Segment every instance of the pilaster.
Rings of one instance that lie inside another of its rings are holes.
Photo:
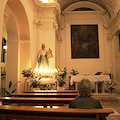
[[[34,19],[33,21],[36,32],[37,44],[38,45],[34,47],[38,49],[37,50],[38,52],[40,48],[41,50],[41,44],[44,43],[45,43],[46,49],[47,51],[50,47],[51,49],[53,54],[53,58],[51,58],[51,64],[50,68],[55,68],[55,63],[56,59],[55,61],[56,55],[55,53],[56,49],[56,33],[58,29],[58,15],[59,15],[61,11],[60,12],[60,7],[58,3],[57,2],[53,3],[43,3],[37,0],[35,0],[36,2],[36,6],[34,14]]]

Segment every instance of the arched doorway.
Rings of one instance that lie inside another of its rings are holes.
[[[7,50],[6,67],[6,88],[8,87],[9,81],[12,81],[13,84],[20,80],[21,66],[24,66],[26,63],[29,67],[30,61],[30,33],[28,20],[26,12],[22,3],[20,0],[8,0],[5,7],[4,14],[4,23],[6,28],[7,36]],[[27,55],[27,60],[25,57],[23,58],[20,57],[25,56],[26,53]],[[18,92],[20,88],[18,85]],[[22,81],[21,84],[23,84]],[[27,47],[27,52],[26,50]]]

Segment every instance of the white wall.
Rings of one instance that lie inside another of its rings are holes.
[[[117,82],[116,90],[115,88],[116,92],[120,93],[120,52],[119,48],[120,50],[119,42],[119,38],[118,34],[115,34],[112,41],[114,42],[112,44],[113,48],[113,61],[114,75],[113,73],[114,77],[113,75],[114,81],[116,84]]]
[[[19,44],[19,49],[20,47],[19,51],[18,55],[19,53],[19,72],[18,70],[19,76],[20,76],[18,80],[20,80],[21,81],[18,88],[20,89],[18,89],[19,91],[17,92],[22,92],[24,90],[25,86],[24,87],[25,83],[25,79],[21,73],[22,73],[22,70],[27,69],[31,68],[30,67],[30,41],[28,40],[24,41],[20,41]]]
[[[111,53],[111,45],[107,39],[107,31],[103,26],[102,19],[102,13],[97,11],[93,11],[95,12],[67,12],[65,13],[66,19],[65,17],[66,23],[66,25],[64,29],[62,29],[62,43],[60,44],[59,53],[58,53],[60,57],[59,62],[59,66],[61,67],[65,67],[66,65],[68,72],[68,76],[71,75],[69,74],[72,68],[76,69],[78,70],[80,74],[94,74],[99,71],[101,71],[104,73],[111,73],[111,69],[110,67],[112,58]],[[99,58],[87,58],[71,59],[71,34],[70,25],[82,25],[84,24],[88,25],[97,24],[98,26],[98,30],[99,48]],[[68,78],[67,79],[68,81]]]

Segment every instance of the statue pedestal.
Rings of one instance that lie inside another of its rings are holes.
[[[49,84],[53,87],[51,88],[55,90],[57,89],[56,79],[54,78],[41,78],[40,81],[40,86],[44,89],[47,84]]]
[[[55,83],[56,81],[56,79],[54,78],[41,78],[40,81],[40,83],[45,84]]]

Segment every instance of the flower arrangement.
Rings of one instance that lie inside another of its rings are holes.
[[[79,74],[79,73],[76,69],[72,69],[70,73],[70,74],[75,75]]]
[[[58,68],[57,71],[56,78],[60,87],[62,87],[65,83],[66,85],[65,79],[67,74],[67,70],[65,66],[64,68]]]
[[[30,90],[32,88],[37,88],[38,85],[40,85],[39,79],[40,81],[41,77],[37,76],[36,78],[35,73],[35,71],[33,69],[29,68],[30,69],[26,69],[22,70],[22,73],[23,77],[27,77],[25,79],[30,86]]]
[[[31,87],[35,88],[41,83],[39,81],[41,78],[34,77],[30,82],[30,89]]]
[[[22,73],[23,77],[28,77],[26,78],[30,77],[32,77],[30,78],[34,77],[35,73],[34,74],[34,69],[33,71],[30,67],[29,69],[26,69],[22,70]]]
[[[107,84],[106,85],[112,94],[113,89],[114,91],[116,84],[117,83],[111,83],[113,82],[110,83],[107,81],[106,80]]]

